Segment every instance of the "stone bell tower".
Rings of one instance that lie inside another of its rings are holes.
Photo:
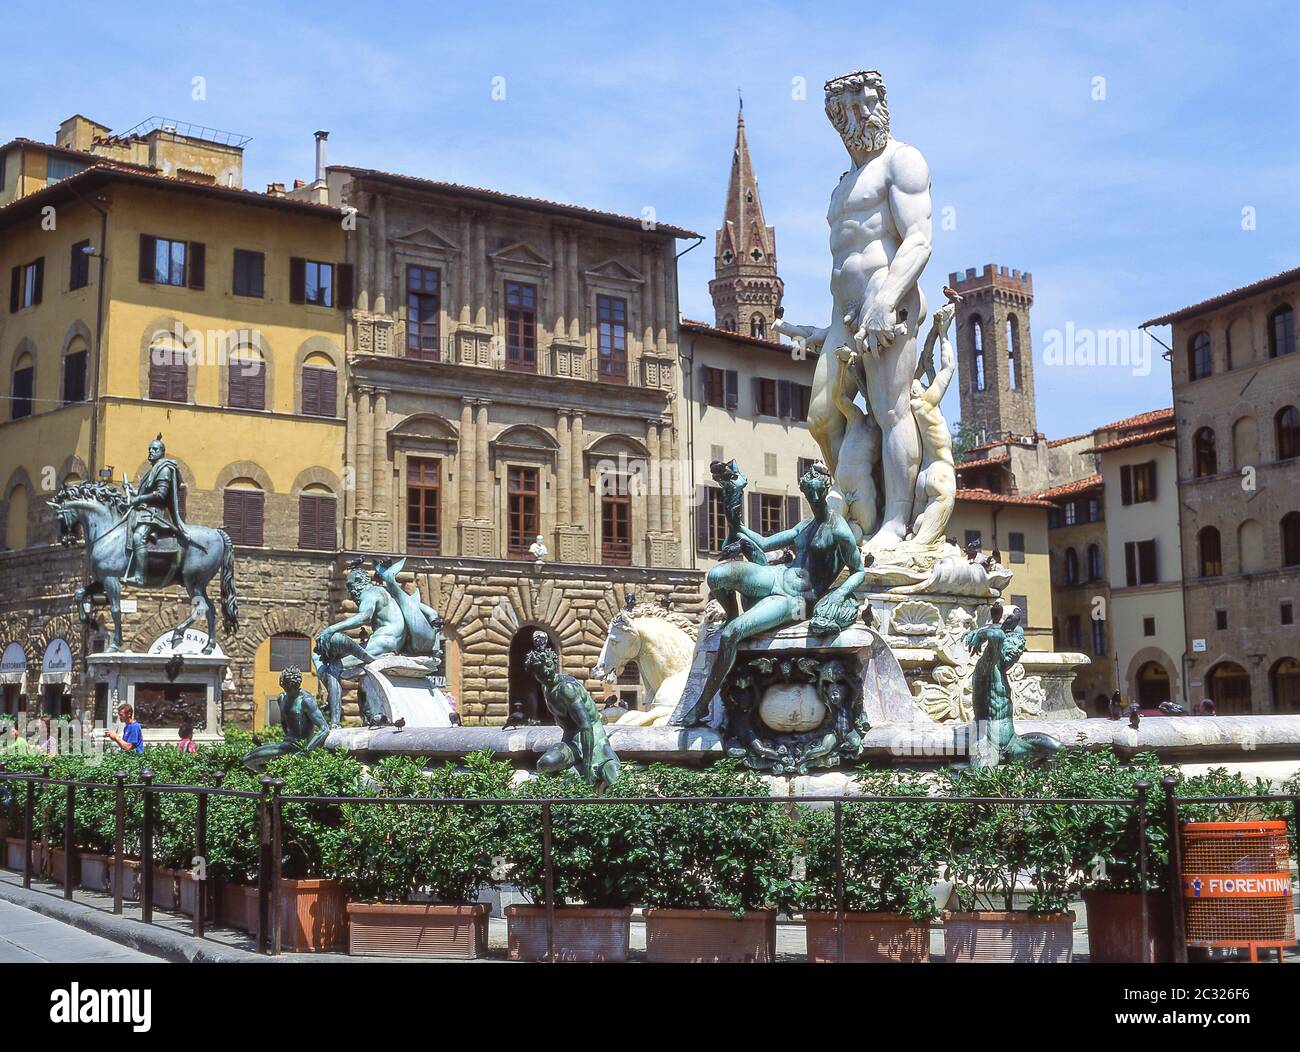
[[[775,229],[766,225],[746,137],[742,103],[738,116],[736,137],[722,225],[715,234],[715,277],[708,285],[715,309],[715,323],[717,327],[765,339],[775,339],[771,331],[783,293],[783,283],[777,273]]]
[[[983,442],[1037,435],[1030,321],[1033,293],[1031,274],[988,263],[980,273],[969,267],[963,275],[951,273],[947,283],[964,298],[957,308],[955,322],[961,420],[983,434]]]

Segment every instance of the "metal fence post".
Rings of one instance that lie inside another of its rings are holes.
[[[277,778],[272,783],[271,811],[272,851],[270,915],[270,927],[271,931],[270,952],[272,956],[278,956],[281,951],[281,891],[282,849],[281,845],[282,829],[282,814],[281,793],[285,781]]]
[[[260,780],[261,795],[258,801],[259,847],[258,880],[258,898],[256,942],[257,952],[266,952],[268,948],[268,928],[270,885],[271,823],[269,802],[272,779],[264,774]]]
[[[1150,942],[1150,927],[1147,882],[1148,855],[1146,810],[1150,783],[1144,780],[1139,780],[1134,784],[1137,792],[1139,860],[1139,884],[1141,927],[1141,958],[1144,963],[1153,963]]]
[[[33,822],[35,806],[35,794],[36,782],[29,780],[26,786],[26,795],[24,809],[24,819],[23,836],[24,842],[23,887],[30,889],[32,876],[33,832]]]
[[[113,914],[121,914],[123,910],[125,867],[125,782],[127,775],[122,770],[114,773],[114,808],[115,822],[114,845],[114,895]]]
[[[73,898],[75,838],[75,784],[70,778],[65,787],[65,805],[63,839],[64,867],[63,897],[66,901]]]
[[[1168,878],[1171,915],[1172,950],[1175,963],[1188,963],[1185,929],[1185,918],[1183,906],[1181,828],[1175,791],[1178,780],[1173,776],[1166,776],[1161,782],[1165,795],[1165,817],[1169,839],[1169,866]]]
[[[195,892],[193,922],[193,935],[197,938],[203,938],[205,933],[206,915],[206,904],[205,899],[207,891],[206,870],[206,836],[208,801],[208,793],[201,787],[197,794],[197,808],[194,849],[195,871],[203,876],[195,881]]]
[[[542,839],[547,936],[547,961],[555,964],[554,929],[554,891],[552,845],[552,822],[551,805],[546,801],[542,806]]]
[[[154,882],[154,800],[151,788],[155,775],[151,770],[146,769],[141,771],[142,817],[141,846],[142,887],[141,892],[141,918],[144,923],[152,923]]]
[[[837,798],[834,802],[834,828],[836,915],[837,949],[837,963],[844,963],[845,891],[844,866],[843,860],[842,801]]]

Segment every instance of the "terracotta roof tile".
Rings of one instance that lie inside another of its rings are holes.
[[[1278,287],[1300,281],[1300,268],[1294,268],[1217,295],[1142,323],[1142,327],[1166,324],[1207,313],[1251,296],[1270,291]]]
[[[1172,407],[1142,413],[1116,422],[1100,426],[1094,429],[1094,434],[1100,431],[1117,430],[1131,430],[1137,428],[1148,428],[1152,425],[1174,421],[1174,411]]]
[[[500,202],[521,207],[553,211],[572,216],[626,227],[631,226],[645,230],[643,219],[541,198],[517,195],[489,189],[360,167],[338,165],[330,167],[329,171],[339,171],[360,177],[389,182],[414,188],[446,193],[455,196]],[[702,239],[703,235],[686,229],[657,222],[651,232],[665,233],[679,238]]]
[[[1071,496],[1094,489],[1099,488],[1104,484],[1101,474],[1094,474],[1086,477],[1043,490],[1033,495],[1039,499],[1048,500],[1058,499]]]
[[[719,328],[697,320],[682,318],[679,323],[679,329],[703,335],[715,336],[761,349],[778,352],[790,356],[795,349],[795,344],[755,338],[739,333]],[[815,359],[817,351],[808,350],[807,355],[809,360]]]
[[[1157,441],[1172,437],[1176,434],[1176,427],[1171,425],[1166,427],[1144,431],[1121,437],[1094,447],[1091,452],[1096,453],[1112,451]]]
[[[966,489],[959,488],[956,492],[956,500],[977,503],[1008,505],[1030,507],[1053,508],[1054,504],[1034,496],[1026,496],[997,493],[989,490],[976,488]]]
[[[960,462],[955,465],[957,471],[960,471],[973,468],[984,468],[1009,464],[1010,460],[1009,455]]]

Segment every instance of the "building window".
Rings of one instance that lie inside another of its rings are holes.
[[[439,360],[440,290],[440,271],[434,268],[410,265],[406,267],[407,285],[407,356],[425,360]]]
[[[1007,320],[1007,357],[1009,384],[1009,390],[1017,390],[1019,386],[1019,354],[1020,350],[1017,318],[1009,316]]]
[[[337,546],[336,521],[337,502],[334,494],[323,491],[305,492],[299,496],[299,548],[307,550],[332,550]]]
[[[1215,610],[1216,630],[1221,631],[1226,631],[1228,627],[1228,614],[1226,610]]]
[[[1017,532],[1013,531],[1008,533],[1009,557],[1010,564],[1025,563],[1025,537],[1023,532]]]
[[[783,496],[764,494],[752,495],[757,498],[755,507],[757,524],[751,527],[764,536],[769,536],[781,532],[785,527],[785,502]]]
[[[1104,568],[1101,548],[1098,544],[1094,543],[1088,546],[1086,556],[1088,581],[1100,581],[1104,576]]]
[[[1296,349],[1294,311],[1290,305],[1283,305],[1269,315],[1269,352],[1271,359],[1293,353]]]
[[[1074,501],[1069,501],[1063,506],[1064,520],[1065,526],[1077,524],[1078,520],[1078,514],[1077,503]]]
[[[83,349],[70,352],[64,356],[63,387],[62,404],[70,404],[85,401],[87,394],[88,350]]]
[[[76,290],[86,287],[89,282],[89,265],[91,245],[89,240],[80,240],[72,246],[70,252],[70,271],[69,290]]]
[[[814,458],[799,457],[797,460],[797,478],[801,479],[807,472],[811,470],[815,462]]]
[[[1158,580],[1157,573],[1156,546],[1155,539],[1132,542],[1126,542],[1124,546],[1126,566],[1126,582],[1129,587],[1154,583]]]
[[[273,635],[270,640],[270,672],[280,672],[292,664],[303,671],[310,670],[312,641],[306,636],[297,634],[285,633]]]
[[[350,264],[337,264],[306,259],[299,257],[290,257],[290,302],[346,310],[352,307],[354,292],[354,267]]]
[[[725,542],[728,531],[723,505],[721,488],[712,486],[700,487],[701,497],[697,507],[696,536],[696,546],[698,551],[709,553],[718,553]]]
[[[406,463],[407,477],[407,516],[406,547],[407,553],[419,555],[440,555],[440,499],[441,463],[439,459],[407,457]]]
[[[14,266],[11,271],[10,306],[11,313],[40,304],[43,296],[43,283],[44,261],[42,256],[33,262]]]
[[[765,340],[767,335],[765,319],[761,314],[754,314],[750,320],[750,333],[751,337],[756,339]]]
[[[1275,438],[1278,459],[1288,459],[1300,456],[1300,411],[1293,406],[1286,406],[1275,415]]]
[[[1204,528],[1198,532],[1198,544],[1200,577],[1220,576],[1222,571],[1221,540],[1219,530],[1213,526]]]
[[[1270,672],[1270,685],[1273,698],[1274,711],[1282,713],[1292,713],[1300,711],[1300,660],[1290,657],[1285,657],[1276,662]]]
[[[525,557],[530,555],[529,550],[539,532],[539,494],[537,469],[510,466],[507,473],[508,554],[513,557]]]
[[[337,414],[337,396],[338,372],[323,355],[319,355],[315,362],[310,357],[302,369],[302,415],[334,418]]]
[[[1067,617],[1067,641],[1068,645],[1076,650],[1082,646],[1081,619],[1079,615],[1072,614]]]
[[[703,366],[702,385],[705,405],[732,410],[736,410],[738,403],[738,371],[720,369]]]
[[[34,409],[34,363],[31,355],[24,353],[19,359],[17,368],[13,372],[11,384],[11,419],[18,419],[31,416]]]
[[[1066,549],[1064,557],[1064,569],[1065,579],[1064,583],[1068,585],[1073,585],[1078,583],[1078,558],[1076,550],[1072,547]]]
[[[1294,617],[1293,604],[1290,602],[1282,602],[1279,610],[1280,624],[1284,626],[1290,626],[1294,624]]]
[[[264,298],[264,280],[265,258],[263,253],[249,250],[234,249],[232,290],[235,295],[257,298]]]
[[[1210,376],[1213,370],[1212,366],[1211,343],[1208,332],[1202,331],[1192,336],[1188,345],[1188,374],[1190,382]]]
[[[986,386],[984,352],[982,338],[982,325],[980,319],[977,317],[972,319],[971,326],[974,355],[974,367],[975,387],[976,391],[984,391]]]
[[[1143,463],[1121,466],[1121,497],[1123,505],[1128,505],[1153,501],[1156,499],[1156,467],[1155,460]]]
[[[599,378],[607,382],[627,383],[628,377],[627,326],[627,302],[623,299],[600,295],[597,299]]]
[[[1102,502],[1100,498],[1088,498],[1086,502],[1087,512],[1087,521],[1091,523],[1102,521],[1103,516],[1102,507]]]
[[[1206,691],[1213,702],[1218,715],[1248,714],[1252,711],[1250,677],[1244,668],[1232,662],[1222,662],[1207,673],[1205,679]]]
[[[1154,637],[1156,633],[1156,619],[1153,617],[1143,617],[1143,633],[1144,637]]]
[[[775,477],[778,473],[778,459],[775,453],[764,453],[764,472],[767,477]]]
[[[1105,620],[1093,619],[1091,623],[1091,643],[1093,655],[1098,657],[1107,655],[1107,648]]]
[[[1285,515],[1282,519],[1280,528],[1283,565],[1288,567],[1300,565],[1300,512],[1293,511]]]
[[[506,369],[528,372],[535,372],[537,368],[536,335],[536,288],[531,285],[509,281],[505,283],[506,357]]]
[[[223,490],[223,527],[235,544],[260,546],[264,543],[263,536],[265,494],[251,482],[246,482],[242,485],[233,485]]]
[[[755,414],[776,417],[778,413],[777,396],[777,384],[775,380],[760,377],[754,379]]]
[[[601,542],[602,563],[609,565],[630,565],[632,552],[631,523],[631,498],[626,492],[626,485],[621,485],[616,492],[603,495],[601,503],[602,529]]]
[[[186,402],[188,398],[188,356],[184,347],[171,342],[164,342],[151,347],[149,367],[149,398],[153,400],[179,402]]]
[[[139,266],[138,274],[140,282],[181,287],[187,287],[202,290],[205,286],[205,245],[201,242],[187,242],[141,234],[140,239]]]
[[[977,547],[982,547],[982,535],[980,530],[966,529],[964,533],[964,547],[969,548],[973,545]]]
[[[83,170],[84,165],[74,160],[47,155],[47,183],[54,183],[70,177]]]
[[[262,358],[248,348],[240,348],[228,358],[228,390],[227,403],[229,407],[259,410],[265,409],[265,391],[266,365]]]
[[[1211,427],[1203,427],[1195,433],[1193,441],[1194,461],[1194,472],[1196,477],[1208,477],[1217,473],[1217,460],[1215,434]]]
[[[811,387],[786,380],[781,380],[776,382],[777,394],[777,415],[783,419],[789,419],[797,421],[806,421],[811,397]]]
[[[1017,595],[1013,594],[1011,597],[1011,603],[1021,611],[1021,625],[1028,629],[1030,619],[1027,595]]]

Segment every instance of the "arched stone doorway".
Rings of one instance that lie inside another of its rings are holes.
[[[516,710],[516,702],[521,702],[523,715],[527,720],[549,725],[554,722],[545,704],[540,686],[524,666],[524,659],[533,646],[533,636],[536,631],[544,632],[548,638],[550,647],[561,655],[561,670],[563,670],[563,656],[555,634],[545,625],[525,624],[516,630],[511,639],[509,650],[508,678],[509,692],[508,697],[509,711],[512,715]]]
[[[1224,661],[1217,665],[1206,674],[1205,681],[1206,693],[1214,703],[1218,715],[1236,715],[1249,714],[1252,710],[1250,677],[1245,669],[1231,661]]]
[[[1155,661],[1148,661],[1139,668],[1135,678],[1136,696],[1141,709],[1153,709],[1163,702],[1171,700],[1171,687],[1169,674],[1162,664]]]
[[[1285,657],[1276,662],[1270,671],[1270,682],[1274,711],[1280,713],[1300,713],[1300,660],[1290,657]]]

